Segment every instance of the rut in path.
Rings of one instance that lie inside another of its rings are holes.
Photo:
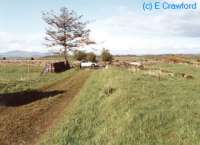
[[[60,117],[63,114],[64,110],[69,103],[77,94],[89,76],[91,71],[81,71],[76,73],[71,77],[57,82],[49,86],[44,87],[38,91],[30,93],[31,92],[23,92],[15,94],[7,94],[2,97],[6,97],[10,98],[4,102],[5,106],[0,108],[0,145],[31,145],[37,142],[40,136],[49,128],[56,123],[56,119]],[[20,101],[15,101],[15,98],[12,97],[14,96],[18,98],[21,96],[22,98],[27,97],[32,97],[27,100],[21,99],[16,99]]]

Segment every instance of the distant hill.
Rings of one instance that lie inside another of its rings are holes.
[[[23,51],[7,51],[9,52],[0,53],[0,57],[13,58],[23,58],[38,57],[42,57],[51,55],[52,54],[47,52],[47,53],[38,52],[34,51],[33,52]]]

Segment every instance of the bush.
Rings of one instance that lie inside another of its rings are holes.
[[[6,57],[3,57],[3,60],[6,60]]]
[[[96,62],[96,54],[92,52],[88,53],[87,54],[87,60],[92,62]]]
[[[83,51],[76,50],[74,53],[74,58],[79,61],[84,60],[86,60],[87,56],[87,54]]]
[[[104,48],[102,51],[101,56],[102,61],[107,62],[111,62],[113,58],[113,57],[109,51],[110,50],[108,50]]]

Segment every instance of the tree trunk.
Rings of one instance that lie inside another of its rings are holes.
[[[67,49],[65,46],[64,53],[65,62],[66,70],[70,69],[70,65],[67,57]]]

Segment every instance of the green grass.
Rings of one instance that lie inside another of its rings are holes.
[[[195,68],[194,75],[197,77],[193,80],[189,80],[176,78],[172,79],[169,77],[163,77],[160,81],[155,77],[138,73],[132,73],[126,70],[122,70],[113,68],[109,70],[99,70],[94,72],[85,85],[79,94],[74,100],[70,107],[71,108],[66,108],[66,113],[60,124],[47,135],[43,139],[40,145],[195,145],[200,144],[200,115],[199,111],[200,107],[200,87],[200,78],[197,71],[200,71],[200,69]],[[175,70],[180,71],[188,70],[192,73],[190,66],[178,66]]]
[[[175,73],[181,73],[190,74],[192,75],[198,79],[200,76],[200,72],[199,74],[200,70],[200,67],[195,67],[189,64],[172,64],[162,63],[155,66],[158,68],[160,68],[165,69],[171,71]]]
[[[46,75],[41,75],[41,72],[43,68],[38,66],[30,66],[28,69],[28,66],[24,65],[17,65],[9,64],[7,65],[1,65],[0,68],[0,93],[6,93],[17,92],[27,90],[31,90],[36,89],[48,84],[53,83],[59,80],[61,80],[70,75],[74,75],[72,74],[76,71],[75,70],[71,70],[66,72],[57,74],[53,73],[49,73]]]

